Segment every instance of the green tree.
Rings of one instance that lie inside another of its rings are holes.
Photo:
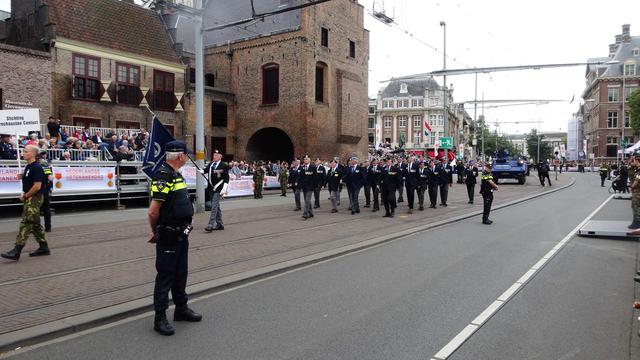
[[[628,101],[629,107],[630,125],[634,135],[640,134],[640,90],[637,90],[630,94]]]
[[[545,135],[540,135],[538,140],[538,134],[536,129],[532,129],[530,133],[528,134],[526,139],[527,145],[527,149],[530,158],[535,160],[537,162],[541,160],[551,159],[552,157],[553,150],[549,144],[543,141]],[[537,158],[538,150],[538,142],[540,146],[540,159]]]

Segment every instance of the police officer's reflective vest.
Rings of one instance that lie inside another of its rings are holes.
[[[191,223],[192,218],[194,211],[189,196],[186,182],[182,175],[165,163],[160,168],[154,176],[151,185],[151,196],[153,200],[163,201],[163,203],[160,209],[159,225],[182,225]]]
[[[489,194],[491,193],[493,188],[489,182],[493,180],[493,177],[491,173],[484,173],[484,171],[481,177],[481,186],[480,190],[481,194]]]

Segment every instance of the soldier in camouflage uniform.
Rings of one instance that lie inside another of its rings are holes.
[[[43,202],[43,193],[47,187],[43,184],[46,181],[43,169],[37,160],[39,153],[38,146],[30,145],[25,147],[23,154],[24,159],[28,162],[21,177],[22,183],[22,194],[19,199],[23,202],[23,213],[14,249],[4,253],[0,254],[1,257],[15,261],[19,260],[21,252],[30,234],[33,233],[36,239],[39,244],[39,248],[35,251],[30,253],[29,256],[38,256],[49,255],[50,251],[46,242],[44,229],[40,223],[40,207]]]
[[[632,195],[632,201],[633,221],[628,227],[635,230],[630,234],[636,235],[640,234],[640,172],[634,171],[633,173],[631,189]],[[635,153],[632,162],[632,168],[637,170],[640,165],[640,153]]]
[[[281,196],[285,196],[286,198],[286,194],[288,183],[288,175],[289,177],[288,165],[286,162],[282,162],[279,172],[279,180],[281,188]]]
[[[253,175],[254,187],[254,197],[255,199],[259,199],[263,198],[262,192],[263,190],[263,184],[265,175],[265,171],[263,167],[263,162],[259,160],[256,167]]]

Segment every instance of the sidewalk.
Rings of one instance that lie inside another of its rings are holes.
[[[53,251],[50,257],[32,258],[25,256],[18,262],[0,261],[0,317],[3,325],[0,329],[0,348],[14,341],[42,334],[28,330],[45,324],[134,301],[149,310],[155,274],[154,263],[154,247],[147,243],[149,229],[146,220],[146,209],[129,210],[55,216],[53,220],[54,231],[46,235]],[[204,232],[209,213],[196,215],[194,231],[190,237],[190,267],[189,286],[203,290],[215,279],[218,287],[232,275],[236,281],[254,275],[262,269],[385,236],[389,238],[417,227],[476,212],[482,209],[481,197],[477,194],[474,205],[467,204],[466,187],[455,183],[449,194],[449,206],[407,214],[406,196],[393,219],[382,218],[384,211],[374,213],[362,207],[365,198],[361,191],[361,214],[352,215],[347,211],[348,201],[345,190],[342,194],[342,205],[337,214],[331,214],[327,192],[321,193],[321,208],[315,210],[316,217],[307,221],[301,220],[301,212],[293,212],[293,197],[290,192],[287,197],[271,195],[260,200],[248,199],[226,200],[222,203],[225,231]],[[559,188],[571,184],[571,178],[563,174],[552,187],[541,187],[534,176],[529,177],[526,185],[502,184],[495,196],[494,207],[528,196]],[[0,248],[3,252],[12,247],[18,225],[18,219],[1,219],[0,224]],[[24,249],[25,255],[38,246],[32,238]],[[61,327],[50,327],[57,331]]]

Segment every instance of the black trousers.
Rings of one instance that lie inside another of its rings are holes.
[[[471,183],[470,184],[466,184],[468,194],[469,202],[473,203],[474,201],[475,184]]]
[[[44,218],[44,225],[45,231],[50,231],[52,227],[51,222],[51,216],[50,201],[51,195],[49,191],[47,190],[46,189],[43,195],[43,202],[40,208]]]
[[[397,190],[399,194],[398,197],[398,201],[404,201],[403,197],[404,181],[400,181],[402,182],[400,183]]]
[[[379,186],[371,186],[371,187],[373,194],[373,209],[376,210],[380,210],[380,202],[379,197],[380,199],[380,191]]]
[[[601,179],[601,186],[604,187],[604,183],[607,177],[607,175],[600,175]]]
[[[415,198],[416,188],[412,186],[407,184],[406,189],[406,195],[409,209],[413,209],[414,205]]]
[[[314,189],[314,194],[313,192],[314,198],[314,206],[316,207],[320,207],[320,195],[321,189],[322,188],[318,187]]]
[[[381,192],[383,205],[387,214],[391,214],[391,213],[395,212],[395,208],[397,207],[395,195],[395,191],[390,191],[384,188],[383,188]]]
[[[424,207],[424,198],[425,188],[421,187],[422,188],[416,189],[418,200],[418,204],[420,209],[423,209]]]
[[[371,186],[367,184],[368,185],[364,185],[365,204],[366,206],[370,206],[371,194]]]
[[[440,191],[441,203],[445,205],[447,204],[448,194],[449,189],[449,185],[448,183],[446,184],[441,184],[440,187]]]
[[[548,185],[551,186],[551,182],[550,177],[548,172],[544,173],[540,173],[539,176],[540,181],[542,186],[544,186],[545,182],[545,179],[549,180],[548,181]]]
[[[438,185],[429,185],[428,189],[429,195],[430,205],[434,207],[437,205],[438,187]]]
[[[187,236],[183,234],[173,236],[169,235],[164,236],[159,230],[157,237],[156,250],[156,265],[157,275],[155,280],[154,297],[154,309],[156,313],[164,313],[168,307],[169,303],[168,294],[171,291],[173,302],[178,307],[186,306],[188,299],[186,292],[186,287],[188,272],[188,251],[189,245]]]
[[[490,210],[491,212],[491,207],[493,199],[493,194],[494,193],[490,192],[488,193],[484,193],[482,194],[483,200],[483,221],[489,220]]]

